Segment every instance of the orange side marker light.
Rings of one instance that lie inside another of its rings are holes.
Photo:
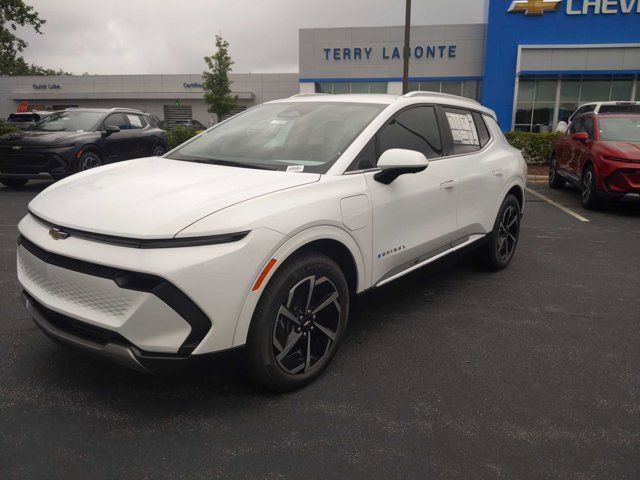
[[[273,258],[269,260],[269,261],[265,266],[256,280],[253,286],[252,291],[254,291],[258,290],[261,286],[264,280],[269,273],[273,267],[277,262],[277,260]]]

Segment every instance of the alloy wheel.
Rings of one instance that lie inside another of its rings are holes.
[[[591,197],[592,193],[593,174],[591,170],[587,170],[583,176],[582,183],[582,197],[583,201],[587,201]]]
[[[163,147],[157,146],[153,149],[152,156],[156,157],[160,157],[166,153]]]
[[[501,217],[498,229],[497,248],[498,257],[501,261],[505,261],[507,259],[513,254],[517,241],[519,230],[519,213],[517,208],[510,204],[504,211]]]
[[[84,171],[87,170],[101,166],[101,162],[100,159],[92,154],[88,155],[87,155],[82,158],[80,167],[80,171]]]
[[[286,372],[292,375],[307,373],[315,367],[322,363],[323,359],[329,354],[337,336],[341,320],[340,295],[334,283],[325,276],[317,277],[313,275],[302,280],[291,289],[281,305],[276,317],[272,338],[273,354],[279,366]]]

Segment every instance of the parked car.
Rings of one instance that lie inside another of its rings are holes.
[[[30,112],[24,112],[12,113],[7,117],[6,122],[11,124],[16,127],[22,130],[28,129],[36,123],[50,115],[55,112],[51,111],[32,111]]]
[[[610,101],[606,102],[595,102],[587,103],[578,108],[569,118],[566,122],[562,121],[558,123],[557,132],[566,133],[570,123],[579,116],[586,113],[592,113],[596,114],[603,113],[633,113],[640,114],[640,102],[626,101]]]
[[[586,209],[596,209],[602,198],[607,198],[628,201],[640,200],[640,114],[596,113],[587,113],[576,117],[567,132],[556,141],[553,156],[550,163],[549,184],[552,188],[562,188],[567,181],[581,187],[582,203]]]
[[[484,265],[495,270],[508,266],[515,253],[524,201],[527,168],[520,152],[507,144],[492,111],[471,100],[437,93],[414,92],[403,97],[388,95],[305,96],[270,102],[236,116],[185,143],[165,156],[122,163],[72,176],[46,189],[29,204],[29,214],[19,223],[18,278],[24,289],[24,302],[37,323],[49,336],[146,372],[245,345],[250,374],[266,387],[280,391],[298,388],[312,381],[326,368],[344,337],[351,306],[357,294],[386,284],[444,256],[472,247]]]
[[[0,183],[10,187],[17,187],[25,185],[29,179],[47,177],[59,179],[74,173],[111,163],[134,158],[163,155],[167,150],[167,144],[165,132],[150,123],[147,115],[137,110],[115,108],[111,109],[86,109],[74,108],[57,112],[43,119],[25,131],[7,134],[0,137]]]
[[[190,120],[173,120],[169,125],[168,123],[169,128],[179,127],[183,127],[191,129],[198,131],[202,131],[207,129],[207,127],[197,120],[192,119]]]

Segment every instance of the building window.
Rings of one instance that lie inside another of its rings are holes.
[[[387,82],[315,82],[315,89],[316,93],[339,94],[360,93],[369,94],[380,93],[387,94]]]
[[[479,82],[474,80],[468,81],[457,81],[444,80],[440,81],[431,81],[409,82],[409,91],[428,91],[444,93],[456,95],[476,100],[478,99],[479,86]]]
[[[571,114],[585,103],[605,101],[631,101],[635,78],[627,75],[608,75],[606,76],[568,76],[559,78],[561,82],[559,101],[556,106],[556,95],[558,83],[558,78],[548,77],[533,78],[529,77],[521,77],[519,81],[515,113],[514,130],[539,132],[544,131],[551,131],[558,121],[567,121]],[[638,90],[636,86],[636,96],[638,99]]]

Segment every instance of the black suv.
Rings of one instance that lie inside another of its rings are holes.
[[[137,110],[120,108],[108,109],[93,109],[71,108],[48,116],[22,132],[11,133],[0,136],[0,183],[10,187],[17,187],[25,185],[29,179],[48,177],[59,179],[77,172],[118,161],[143,157],[163,155],[167,150],[166,134],[157,125],[152,116]]]

